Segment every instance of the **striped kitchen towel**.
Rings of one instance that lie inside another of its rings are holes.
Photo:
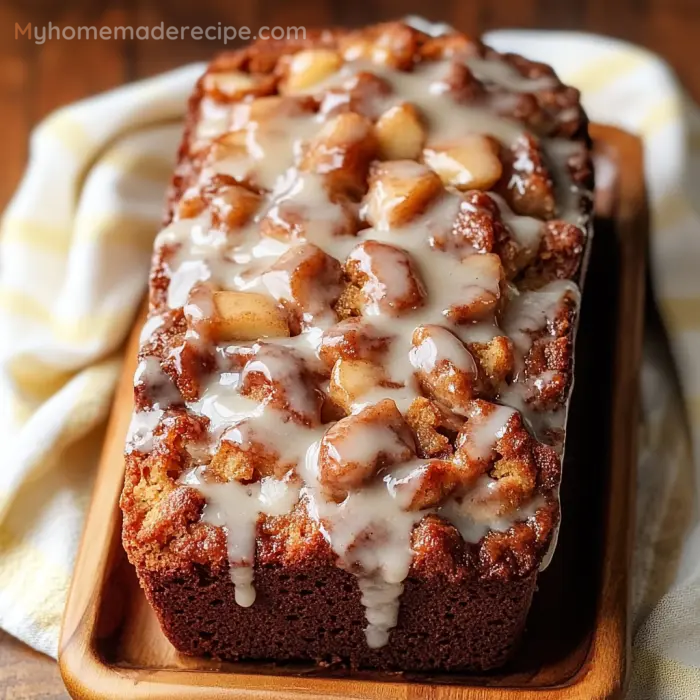
[[[189,67],[72,105],[53,113],[32,133],[28,170],[4,215],[0,237],[0,441],[4,448],[0,476],[0,626],[36,648],[55,657],[63,607],[111,398],[121,363],[119,349],[133,321],[136,309],[144,293],[153,239],[162,216],[165,186],[171,174],[186,100],[203,65]]]
[[[55,656],[62,610],[111,396],[120,366],[119,350],[145,288],[151,245],[161,217],[164,189],[172,168],[186,98],[203,66],[198,64],[64,108],[47,118],[33,133],[28,171],[4,216],[0,240],[0,442],[4,447],[4,463],[0,475],[0,626],[38,649]],[[638,47],[585,34],[503,31],[485,37],[491,45],[553,64],[564,81],[581,88],[590,118],[623,127],[644,137],[653,221],[652,273],[684,395],[678,395],[670,368],[656,338],[649,335],[642,377],[643,415],[639,471],[637,544],[634,565],[634,659],[630,697],[639,700],[696,698],[700,680],[700,460],[700,273],[700,218],[691,205],[700,199],[700,148],[700,117],[663,61]]]

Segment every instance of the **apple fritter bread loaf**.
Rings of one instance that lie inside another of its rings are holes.
[[[142,334],[122,498],[124,546],[168,638],[181,652],[233,659],[309,660],[361,667],[410,670],[485,670],[505,662],[522,632],[540,568],[548,560],[559,519],[559,488],[581,278],[589,242],[592,180],[587,125],[577,91],[562,84],[550,68],[515,55],[501,54],[458,33],[433,38],[399,22],[353,31],[321,31],[301,41],[262,41],[215,59],[194,89],[168,203],[166,226],[156,239],[150,286],[150,312]]]

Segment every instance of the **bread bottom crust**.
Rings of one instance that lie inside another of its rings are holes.
[[[204,566],[185,572],[141,572],[140,581],[168,639],[180,652],[190,655],[207,655],[224,660],[314,661],[323,665],[336,664],[357,668],[414,671],[486,671],[503,665],[513,653],[522,634],[536,584],[537,571],[522,579],[506,581],[477,579],[455,583],[439,579],[406,578],[397,627],[392,630],[388,644],[379,649],[369,649],[365,639],[366,615],[355,576],[334,566],[292,567],[256,567],[254,580],[257,596],[253,606],[244,609],[235,603],[235,587],[226,571],[214,577]]]

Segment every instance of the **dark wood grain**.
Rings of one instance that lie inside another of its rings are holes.
[[[84,26],[157,25],[162,21],[167,26],[225,24],[257,28],[263,25],[319,26],[328,23],[354,25],[413,13],[448,22],[472,34],[499,27],[538,27],[572,29],[597,32],[636,42],[662,54],[672,65],[695,98],[700,100],[700,63],[697,59],[697,45],[700,38],[700,3],[695,0],[430,0],[376,0],[372,3],[353,0],[199,0],[190,3],[167,0],[34,0],[0,0],[0,107],[2,158],[0,173],[0,210],[6,205],[26,165],[28,135],[32,126],[55,107],[127,81],[156,73],[195,60],[205,60],[221,47],[216,41],[56,41],[39,46],[23,37],[15,40],[15,24],[44,26],[49,23]],[[0,633],[0,697],[59,697],[62,691],[53,665]],[[44,685],[52,678],[56,679],[54,689]]]

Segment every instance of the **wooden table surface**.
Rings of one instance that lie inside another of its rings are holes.
[[[217,41],[187,39],[174,41],[140,40],[50,40],[40,45],[23,34],[15,38],[15,25],[74,27],[158,26],[216,26],[218,22],[235,27],[249,26],[254,34],[260,26],[286,26],[357,25],[412,13],[448,22],[474,35],[493,28],[522,27],[573,29],[602,33],[639,43],[665,56],[694,96],[700,100],[700,62],[697,57],[700,38],[700,2],[693,0],[432,0],[428,3],[417,0],[373,0],[372,4],[354,0],[253,0],[177,2],[171,0],[67,0],[57,3],[46,0],[0,0],[0,111],[3,166],[0,170],[0,209],[4,208],[20,177],[26,161],[29,133],[34,124],[54,108],[97,92],[195,60],[205,60],[222,46]],[[0,700],[15,698],[66,698],[55,664],[0,631]]]

